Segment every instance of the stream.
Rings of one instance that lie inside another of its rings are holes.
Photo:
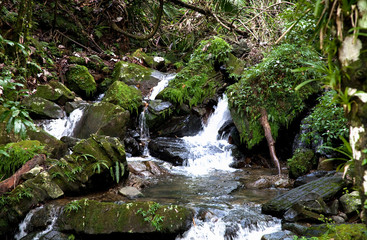
[[[151,156],[147,147],[143,157],[129,157],[127,162],[140,161],[154,161],[169,170],[170,175],[158,178],[157,183],[143,190],[144,196],[135,201],[155,201],[162,204],[175,204],[184,205],[195,209],[196,215],[191,228],[180,236],[176,236],[176,240],[186,239],[195,240],[245,239],[252,240],[261,239],[262,235],[281,230],[281,223],[279,219],[267,215],[261,214],[261,204],[285,191],[277,189],[250,190],[243,187],[244,182],[259,176],[272,174],[270,170],[259,169],[248,170],[231,168],[230,165],[233,160],[231,152],[231,146],[225,138],[229,136],[219,136],[218,132],[224,123],[231,119],[226,95],[219,99],[214,112],[209,118],[202,131],[195,136],[189,137],[183,137],[186,146],[190,151],[189,159],[181,166],[173,166]],[[83,108],[79,108],[63,119],[51,120],[41,123],[44,129],[59,139],[63,136],[72,136],[73,129],[83,114]],[[151,95],[145,101],[153,100],[156,96],[168,83],[175,76],[154,72],[155,76],[161,80],[157,86],[151,91]],[[144,110],[139,117],[140,136],[145,141],[149,141],[149,130],[145,123]],[[25,234],[21,227],[16,239],[20,239]],[[22,224],[26,224],[26,220],[31,217],[27,216]]]

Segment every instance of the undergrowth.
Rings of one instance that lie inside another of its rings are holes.
[[[297,72],[291,70],[302,67],[305,62],[317,62],[321,61],[317,53],[307,46],[300,46],[289,44],[283,44],[273,50],[266,56],[262,62],[244,72],[239,82],[229,87],[227,93],[229,101],[229,105],[236,125],[240,132],[241,140],[250,148],[259,143],[264,137],[263,131],[259,121],[260,115],[260,108],[265,108],[268,114],[268,118],[271,128],[273,137],[276,138],[280,127],[289,125],[294,118],[305,108],[305,100],[312,94],[320,90],[317,83],[310,84],[296,92],[295,87],[302,82],[311,79],[321,77],[318,72],[310,70],[309,71]]]

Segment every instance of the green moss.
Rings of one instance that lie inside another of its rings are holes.
[[[103,97],[103,102],[109,102],[120,106],[125,109],[130,111],[131,112],[135,111],[137,112],[142,102],[142,93],[134,87],[126,85],[125,83],[119,81],[115,81],[110,87],[107,91],[104,98]]]
[[[183,68],[169,84],[159,95],[158,98],[162,98],[165,100],[178,104],[186,103],[191,107],[202,103],[204,100],[214,96],[217,88],[224,84],[220,82],[221,76],[217,74],[214,66],[228,62],[231,49],[230,45],[220,38],[215,37],[201,42],[199,46],[192,55],[187,67]]]
[[[49,84],[44,85],[40,85],[37,87],[37,91],[35,94],[35,96],[43,98],[51,101],[55,101],[63,97],[65,102],[67,100],[71,101],[75,98],[75,94],[63,84],[57,81],[50,81]]]
[[[315,165],[316,161],[314,152],[310,149],[297,149],[291,159],[288,159],[289,175],[290,177],[294,179],[298,177],[306,174],[311,170],[313,165]]]
[[[317,239],[324,240],[334,239],[335,240],[366,240],[367,238],[367,229],[365,224],[338,224],[340,225],[334,224],[321,224],[323,225],[313,226],[308,229],[305,234],[310,235],[307,233],[312,233],[321,232],[325,233],[320,236],[319,234]]]
[[[116,63],[112,76],[113,81],[121,81],[127,84],[137,84],[142,81],[147,80],[149,80],[153,69],[149,69],[145,67],[132,63],[121,61],[117,63]]]
[[[14,143],[10,143],[4,146],[0,147],[0,177],[5,177],[5,178],[9,177],[15,173],[24,164],[31,159],[37,154],[44,153],[44,147],[39,141],[33,140],[25,140],[18,142]]]
[[[315,71],[295,72],[291,70],[305,66],[305,62],[316,62],[320,61],[318,54],[309,47],[305,46],[301,47],[294,45],[284,44],[272,50],[268,56],[262,62],[248,70],[244,71],[239,82],[230,86],[227,91],[229,103],[233,118],[238,120],[234,122],[241,135],[241,140],[248,145],[246,146],[250,149],[264,139],[264,134],[259,121],[260,113],[259,108],[265,108],[268,114],[268,118],[272,129],[273,138],[277,137],[279,128],[283,126],[287,127],[292,121],[305,107],[305,100],[311,95],[319,90],[319,85],[316,83],[306,85],[298,91],[294,90],[297,85],[306,80],[312,79],[321,77],[319,73]]]
[[[96,83],[93,77],[89,72],[87,67],[79,65],[75,65],[70,67],[68,72],[67,72],[66,76],[68,83],[69,88],[79,94],[87,96],[91,96],[95,93],[97,89],[96,87]]]

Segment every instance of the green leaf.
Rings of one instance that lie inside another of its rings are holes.
[[[23,123],[22,125],[21,119],[17,118],[14,120],[14,126],[13,130],[15,134],[19,134],[21,130]]]

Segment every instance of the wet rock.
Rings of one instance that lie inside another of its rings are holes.
[[[37,97],[32,95],[27,97],[23,99],[22,104],[33,114],[37,117],[42,118],[49,118],[56,119],[64,117],[64,112],[60,106],[55,103],[43,98]]]
[[[130,199],[135,199],[139,197],[142,197],[143,195],[137,188],[133,187],[123,187],[118,190],[119,194],[120,194]]]
[[[67,136],[62,136],[60,140],[65,143],[68,147],[69,148],[73,148],[81,139],[73,137]]]
[[[139,90],[132,86],[129,86],[123,82],[119,81],[115,81],[108,89],[105,94],[104,99],[103,97],[102,102],[108,102],[119,106],[126,110],[130,110],[130,113],[137,112],[142,102],[142,94]]]
[[[245,184],[246,188],[253,189],[260,189],[269,188],[273,185],[272,184],[268,179],[261,178],[263,179],[259,179],[254,182]]]
[[[66,155],[68,151],[68,146],[64,143],[58,139],[48,133],[42,129],[37,127],[36,130],[28,130],[27,133],[30,139],[39,141],[43,144],[45,145],[45,151],[49,152],[49,157],[52,158],[60,158]]]
[[[150,130],[154,132],[153,133],[162,137],[177,137],[190,136],[194,136],[201,130],[202,130],[201,118],[194,114],[188,114],[190,115],[182,116],[175,116],[156,129],[152,129]]]
[[[304,235],[304,234],[308,228],[309,227],[298,223],[294,223],[284,222],[282,224],[282,229],[284,230],[288,230],[300,236]]]
[[[336,176],[324,177],[321,178],[298,187],[278,196],[266,203],[262,205],[262,212],[268,214],[280,217],[292,206],[296,203],[302,200],[303,197],[309,193],[318,193],[325,202],[334,196],[346,185],[341,175],[334,175]]]
[[[160,159],[171,163],[174,165],[181,165],[185,162],[184,161],[188,159],[189,154],[187,149],[185,146],[185,141],[182,139],[176,138],[160,137],[155,139],[154,139],[149,142],[149,148],[151,155]]]
[[[312,168],[316,161],[314,151],[310,149],[297,149],[293,155],[291,159],[288,160],[289,172],[289,177],[295,179],[299,177],[308,173]]]
[[[168,174],[168,171],[162,168],[155,163],[156,162],[151,161],[147,161],[143,163],[146,165],[148,171],[152,173],[153,175],[157,176],[164,175]]]
[[[159,234],[156,239],[161,239],[166,235],[175,234],[175,236],[187,230],[191,224],[192,219],[194,215],[192,210],[187,208],[175,205],[162,205],[152,202],[135,202],[120,204],[92,201],[94,200],[80,200],[80,209],[77,211],[72,211],[68,213],[62,211],[57,223],[58,228],[62,231],[73,231],[79,234],[88,234],[92,235],[109,234],[114,233],[114,235],[124,234],[125,238],[129,239],[135,234],[145,234],[144,236],[154,233]],[[144,220],[147,216],[143,216],[143,212],[147,213],[150,209],[150,218],[158,217],[162,217],[163,221],[157,222],[155,226],[151,220]]]
[[[88,106],[90,104],[85,101],[79,100],[80,101],[68,102],[65,104],[65,110],[67,114],[69,114],[75,110],[79,108],[83,108]]]
[[[135,162],[130,162],[128,163],[129,171],[134,174],[138,175],[139,173],[147,170],[147,168],[145,164],[143,162],[139,161],[133,161]]]
[[[292,231],[284,230],[286,231],[281,231],[273,233],[263,235],[261,238],[261,240],[293,240],[296,235],[291,232]]]
[[[320,171],[316,171],[311,173],[310,173],[306,175],[298,177],[295,181],[294,183],[294,187],[297,187],[305,184],[320,178],[321,177],[325,176],[327,174],[331,174],[336,172]]]
[[[70,67],[67,73],[66,72],[67,85],[70,89],[79,95],[83,97],[92,97],[95,93],[97,89],[97,86],[94,78],[89,72],[87,67],[79,65],[75,65]]]
[[[104,102],[100,102],[92,105],[86,110],[77,128],[75,129],[74,136],[78,138],[88,138],[92,134],[104,135],[108,136],[117,137],[123,139],[126,133],[126,129],[128,124],[130,120],[130,115],[128,111],[116,105],[110,103]]]
[[[149,102],[148,109],[145,116],[146,116],[146,122],[147,124],[150,129],[154,129],[164,124],[165,125],[166,120],[167,120],[173,111],[174,107],[170,102],[164,102],[161,100],[153,100]]]
[[[169,61],[162,57],[152,56],[147,55],[147,54],[140,49],[137,49],[132,55],[132,56],[141,60],[147,65],[153,69],[162,70],[166,68],[166,63],[169,63]]]
[[[339,206],[339,201],[336,199],[331,203],[330,208],[330,212],[333,216],[334,215],[338,214]]]
[[[361,208],[361,200],[359,197],[359,192],[357,191],[353,191],[353,192],[345,194],[341,197],[340,198],[339,200],[346,214],[349,214]]]
[[[322,235],[322,239],[338,239],[342,240],[347,239],[366,239],[366,233],[367,228],[365,224],[327,224],[313,225],[307,229],[302,235],[306,237],[321,237]],[[332,231],[329,230],[332,229]]]
[[[336,224],[345,223],[345,222],[344,218],[343,218],[339,216],[333,216],[331,217],[332,219]]]
[[[75,93],[71,92],[65,85],[58,81],[54,80],[52,80],[47,84],[38,86],[35,94],[34,95],[57,103],[61,105],[63,105],[68,101],[73,101],[75,97]]]
[[[274,186],[277,188],[288,188],[292,186],[292,184],[290,180],[290,179],[287,178],[287,179],[282,178],[274,182]]]

